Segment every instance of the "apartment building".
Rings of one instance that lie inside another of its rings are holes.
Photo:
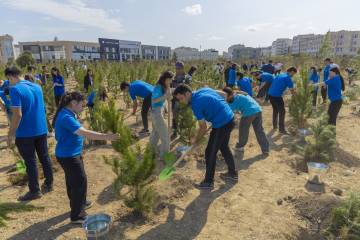
[[[140,60],[141,58],[141,42],[137,41],[119,40],[119,53],[120,61],[123,62],[129,61]]]
[[[157,60],[157,47],[152,45],[141,45],[141,47],[142,59],[149,60]]]
[[[229,48],[229,54],[231,55],[231,59],[233,60],[250,59],[256,59],[260,57],[261,55],[261,50],[260,48],[246,47],[244,45],[240,44],[236,45],[234,45]]]
[[[341,30],[343,31],[334,32],[330,32],[330,38],[331,42],[332,52],[335,55],[346,55],[353,56],[358,54],[360,50],[360,31],[349,31]]]
[[[58,60],[75,61],[91,61],[100,59],[100,53],[99,44],[90,42],[68,41],[56,41],[46,41],[24,42],[19,42],[20,53],[26,52],[30,52],[35,60],[38,62],[49,62]]]
[[[199,50],[195,48],[185,47],[179,47],[174,49],[174,54],[176,54],[177,60],[184,61],[198,60],[200,57]]]
[[[10,60],[16,59],[15,58],[13,43],[13,37],[7,34],[6,35],[0,36],[0,62],[2,63],[6,63]]]
[[[219,52],[217,50],[213,49],[208,49],[206,50],[200,51],[200,57],[199,55],[200,59],[201,60],[216,61],[219,57]]]
[[[278,56],[285,55],[289,54],[291,48],[292,42],[292,40],[287,38],[278,38],[280,39],[276,39],[272,44],[271,51],[271,55],[274,56]]]
[[[291,53],[294,54],[301,54],[316,55],[319,51],[322,45],[324,39],[324,35],[318,34],[305,34],[303,35],[298,35],[293,37],[291,49]]]
[[[171,47],[161,46],[157,46],[157,60],[167,60],[171,59]]]
[[[270,58],[272,53],[272,46],[268,46],[270,47],[264,47],[260,48],[260,57],[263,58]]]

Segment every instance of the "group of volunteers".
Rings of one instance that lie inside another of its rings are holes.
[[[270,153],[269,143],[263,127],[262,108],[255,98],[264,98],[271,103],[273,110],[273,128],[278,129],[281,134],[286,134],[285,123],[285,106],[283,98],[285,92],[288,88],[292,94],[297,94],[292,77],[298,72],[294,66],[289,68],[282,74],[269,60],[269,64],[263,64],[260,70],[255,70],[255,64],[242,67],[243,71],[239,71],[236,64],[229,62],[224,70],[225,87],[220,90],[204,87],[193,91],[191,86],[197,69],[194,65],[186,73],[183,61],[175,63],[175,73],[168,71],[163,72],[154,86],[142,80],[121,83],[120,88],[124,93],[128,93],[133,102],[132,114],[137,114],[138,100],[142,98],[141,114],[143,126],[140,134],[150,134],[150,145],[162,161],[170,149],[170,142],[177,137],[177,116],[180,103],[190,106],[200,128],[190,143],[195,146],[207,133],[209,123],[211,128],[205,153],[206,170],[204,180],[195,186],[200,189],[213,189],[217,156],[220,150],[229,170],[219,176],[224,180],[238,182],[238,174],[236,170],[232,151],[229,145],[230,137],[235,125],[234,113],[241,113],[238,141],[234,149],[242,154],[248,141],[251,124],[263,155],[265,159]],[[86,105],[90,108],[94,107],[95,93],[93,89],[94,82],[92,70],[88,69],[84,82],[84,91],[87,95],[91,89],[88,99],[81,93],[77,91],[66,92],[64,79],[57,68],[51,68],[51,76],[44,65],[41,73],[34,77],[30,67],[24,79],[18,67],[8,67],[5,71],[6,80],[0,83],[0,106],[9,119],[8,144],[11,148],[15,144],[25,163],[29,182],[29,192],[19,198],[20,202],[36,199],[53,190],[53,172],[48,150],[48,127],[54,128],[56,143],[55,155],[65,174],[67,194],[70,201],[71,214],[70,218],[73,223],[82,223],[87,215],[85,211],[93,204],[87,200],[87,181],[82,154],[84,139],[114,141],[118,139],[119,135],[94,132],[84,128],[77,117],[84,109]],[[336,125],[336,119],[342,105],[342,91],[344,91],[344,80],[340,73],[339,66],[326,59],[323,74],[323,81],[320,81],[319,69],[312,66],[308,84],[314,89],[314,105],[316,104],[317,92],[320,87],[331,101],[328,110],[330,124]],[[42,86],[52,78],[57,110],[50,127],[47,123]],[[36,153],[43,169],[45,180],[41,187],[39,186]],[[171,108],[173,133],[170,133],[164,115],[167,110],[169,114]],[[148,117],[150,111],[152,119],[152,127],[150,133]],[[100,98],[105,98],[106,93],[100,93]],[[166,109],[166,102],[170,105],[170,109]],[[253,89],[259,90],[255,96]]]

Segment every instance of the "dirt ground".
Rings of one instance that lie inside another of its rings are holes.
[[[360,191],[360,150],[359,145],[360,117],[352,114],[352,105],[360,103],[354,102],[342,108],[338,122],[336,160],[330,166],[330,170],[325,179],[326,185],[320,189],[307,184],[307,173],[300,171],[297,166],[301,157],[289,151],[296,138],[289,136],[282,136],[270,131],[271,127],[271,105],[263,106],[264,114],[264,126],[271,143],[271,155],[265,159],[260,157],[261,152],[252,129],[244,156],[235,155],[239,171],[239,182],[235,185],[223,182],[217,174],[227,171],[223,160],[218,160],[215,187],[213,191],[200,191],[194,188],[192,184],[202,180],[205,168],[203,150],[199,151],[186,159],[186,163],[181,165],[172,179],[165,182],[158,182],[156,186],[161,198],[154,214],[147,220],[134,216],[115,195],[112,189],[112,183],[115,177],[110,166],[106,165],[102,157],[113,153],[110,145],[87,149],[84,154],[88,183],[88,199],[96,204],[88,210],[89,214],[104,212],[113,216],[113,225],[107,239],[178,240],[197,239],[226,240],[271,239],[276,240],[289,239],[293,240],[323,239],[319,233],[325,227],[330,215],[330,209],[352,191]],[[83,229],[69,224],[69,205],[66,193],[63,173],[61,169],[55,173],[54,191],[30,203],[46,209],[27,213],[11,214],[12,219],[8,223],[7,227],[0,228],[0,239],[22,240],[73,239],[86,239]],[[27,191],[27,186],[19,187],[9,185],[7,172],[15,162],[11,152],[6,149],[6,142],[1,140],[0,181],[0,202],[15,202],[17,197]],[[0,139],[7,134],[7,124],[4,114],[0,112]],[[231,146],[235,146],[238,136],[238,130],[234,129],[231,140]],[[338,189],[342,190],[342,197],[335,194]],[[134,125],[135,129],[140,130],[140,126]]]

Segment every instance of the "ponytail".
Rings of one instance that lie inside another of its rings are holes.
[[[165,81],[170,78],[171,80],[174,76],[174,74],[170,71],[164,71],[166,72],[162,73],[157,83],[157,84],[161,85],[163,93],[166,91]]]
[[[79,102],[84,100],[84,96],[79,92],[77,91],[73,91],[75,92],[67,92],[61,97],[60,102],[54,117],[52,122],[52,126],[54,129],[57,117],[59,113],[64,107],[68,106],[71,102],[71,101],[75,100],[75,101]]]
[[[340,77],[341,81],[341,87],[342,91],[345,91],[345,82],[343,77],[340,72],[339,68],[335,67],[329,70],[335,73]]]

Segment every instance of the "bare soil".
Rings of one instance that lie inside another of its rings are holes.
[[[353,102],[349,105],[344,105],[340,113],[337,129],[337,146],[334,162],[330,164],[330,170],[325,179],[325,187],[318,187],[307,184],[307,175],[301,167],[301,157],[290,150],[297,140],[294,136],[283,136],[271,130],[271,105],[263,106],[264,114],[264,127],[271,142],[271,155],[264,160],[260,155],[261,151],[252,130],[244,156],[235,155],[240,177],[239,182],[235,185],[223,182],[217,174],[227,170],[224,162],[220,156],[217,166],[215,188],[212,192],[194,189],[193,184],[202,180],[205,168],[203,149],[186,158],[186,162],[181,165],[170,181],[156,183],[156,188],[160,196],[153,214],[147,219],[134,215],[113,192],[112,185],[115,176],[110,167],[104,161],[102,156],[109,156],[114,153],[110,145],[93,147],[85,150],[84,156],[88,181],[88,199],[96,203],[87,213],[92,214],[103,212],[112,215],[113,225],[107,239],[178,240],[198,239],[225,240],[271,239],[275,240],[290,239],[300,240],[313,239],[323,239],[322,232],[328,225],[332,207],[336,206],[343,198],[353,191],[360,191],[360,149],[359,145],[360,117],[352,113],[352,106],[360,102]],[[36,206],[44,207],[44,210],[17,214],[11,214],[12,219],[8,223],[7,227],[0,228],[0,239],[22,240],[35,239],[43,240],[52,239],[86,239],[83,229],[69,224],[69,204],[66,192],[63,172],[61,169],[55,173],[54,191],[30,203]],[[12,168],[15,158],[6,147],[7,121],[2,112],[0,118],[0,202],[15,202],[18,196],[28,191],[26,186],[13,186],[9,183],[7,171]],[[238,136],[238,129],[232,133],[231,146],[235,146]],[[137,131],[142,128],[138,124],[132,124],[133,129]],[[135,122],[135,118],[131,117],[130,122]],[[143,143],[148,139],[142,139]]]

